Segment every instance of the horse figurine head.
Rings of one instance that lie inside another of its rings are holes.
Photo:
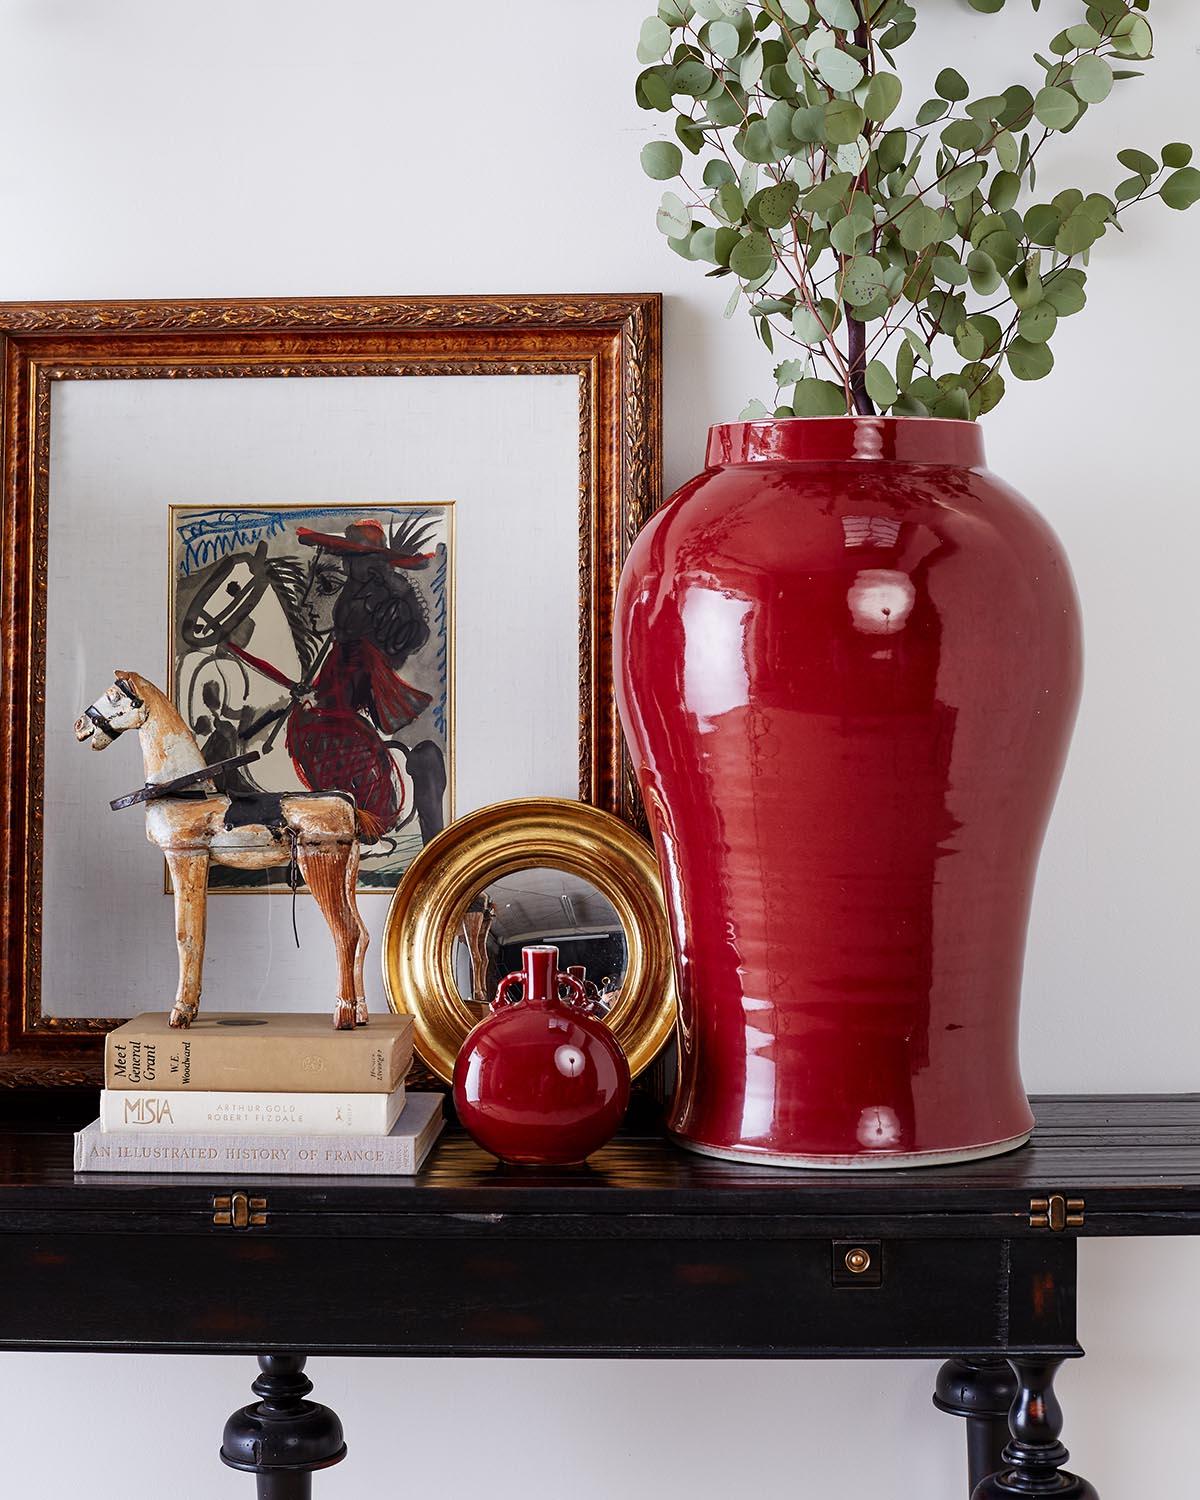
[[[144,682],[134,673],[116,669],[113,685],[82,713],[73,726],[76,738],[81,743],[90,741],[92,750],[104,750],[129,729],[140,729],[146,724],[150,711],[147,705]]]

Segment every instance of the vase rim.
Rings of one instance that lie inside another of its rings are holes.
[[[709,428],[706,465],[709,469],[752,463],[892,462],[982,469],[985,465],[983,434],[977,422],[945,418],[838,415],[825,417],[783,417],[715,424]]]

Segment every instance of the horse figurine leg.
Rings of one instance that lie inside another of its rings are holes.
[[[339,970],[338,993],[334,1013],[334,1026],[338,1029],[354,1028],[356,1009],[355,978],[355,959],[360,940],[359,925],[354,908],[347,897],[347,867],[355,844],[301,843],[297,847],[297,859],[301,873],[327,922],[334,941]]]
[[[168,1023],[173,1027],[188,1028],[198,1012],[200,999],[205,942],[207,885],[209,858],[206,850],[167,850],[165,852],[174,894],[176,937],[179,962],[178,990]]]
[[[365,994],[364,970],[366,952],[369,941],[369,930],[357,906],[357,887],[360,859],[360,847],[355,843],[351,847],[346,869],[346,898],[358,931],[358,939],[355,952],[354,969],[355,1025],[365,1025],[368,1021],[368,1009]]]

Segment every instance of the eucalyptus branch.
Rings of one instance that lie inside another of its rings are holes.
[[[643,168],[656,180],[680,179],[686,198],[665,190],[657,221],[676,252],[735,282],[728,314],[748,295],[755,328],[766,347],[805,351],[775,366],[777,391],[792,392],[777,414],[869,413],[977,417],[1004,396],[1005,377],[1038,380],[1054,367],[1050,344],[1060,321],[1084,308],[1089,253],[1134,204],[1158,197],[1171,209],[1186,209],[1200,198],[1200,178],[1187,145],[1170,143],[1155,155],[1131,148],[1117,154],[1128,175],[1110,194],[1070,188],[1043,202],[1036,195],[1037,161],[1048,140],[1075,126],[1153,55],[1148,0],[1094,0],[1034,58],[1040,79],[976,98],[959,71],[947,66],[909,124],[894,123],[904,90],[891,58],[916,32],[915,0],[661,0],[640,34],[637,97],[641,107],[676,117],[676,140],[653,140],[642,149]],[[934,376],[950,340],[962,363]],[[702,181],[683,171],[684,150],[697,157]],[[981,12],[1003,10],[1007,0],[969,0]]]

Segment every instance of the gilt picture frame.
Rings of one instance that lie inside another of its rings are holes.
[[[175,952],[160,870],[132,812],[110,813],[107,802],[143,779],[136,754],[121,746],[99,761],[71,743],[70,719],[105,686],[114,667],[165,673],[167,592],[162,564],[170,506],[288,505],[384,510],[388,505],[454,502],[459,571],[454,696],[460,754],[455,812],[509,795],[572,795],[635,822],[638,803],[612,700],[611,629],[615,584],[629,543],[660,501],[661,309],[657,293],[542,296],[1,304],[3,546],[0,843],[7,897],[0,918],[0,1087],[75,1087],[99,1082],[103,1034],[127,1014],[166,1003]],[[213,906],[205,1004],[323,1008],[324,993],[296,1003],[297,979],[313,968],[315,943],[292,955],[285,902],[230,897]],[[548,580],[540,614],[529,614],[527,575]],[[380,915],[368,968],[378,969]],[[299,902],[300,937],[310,916]]]

